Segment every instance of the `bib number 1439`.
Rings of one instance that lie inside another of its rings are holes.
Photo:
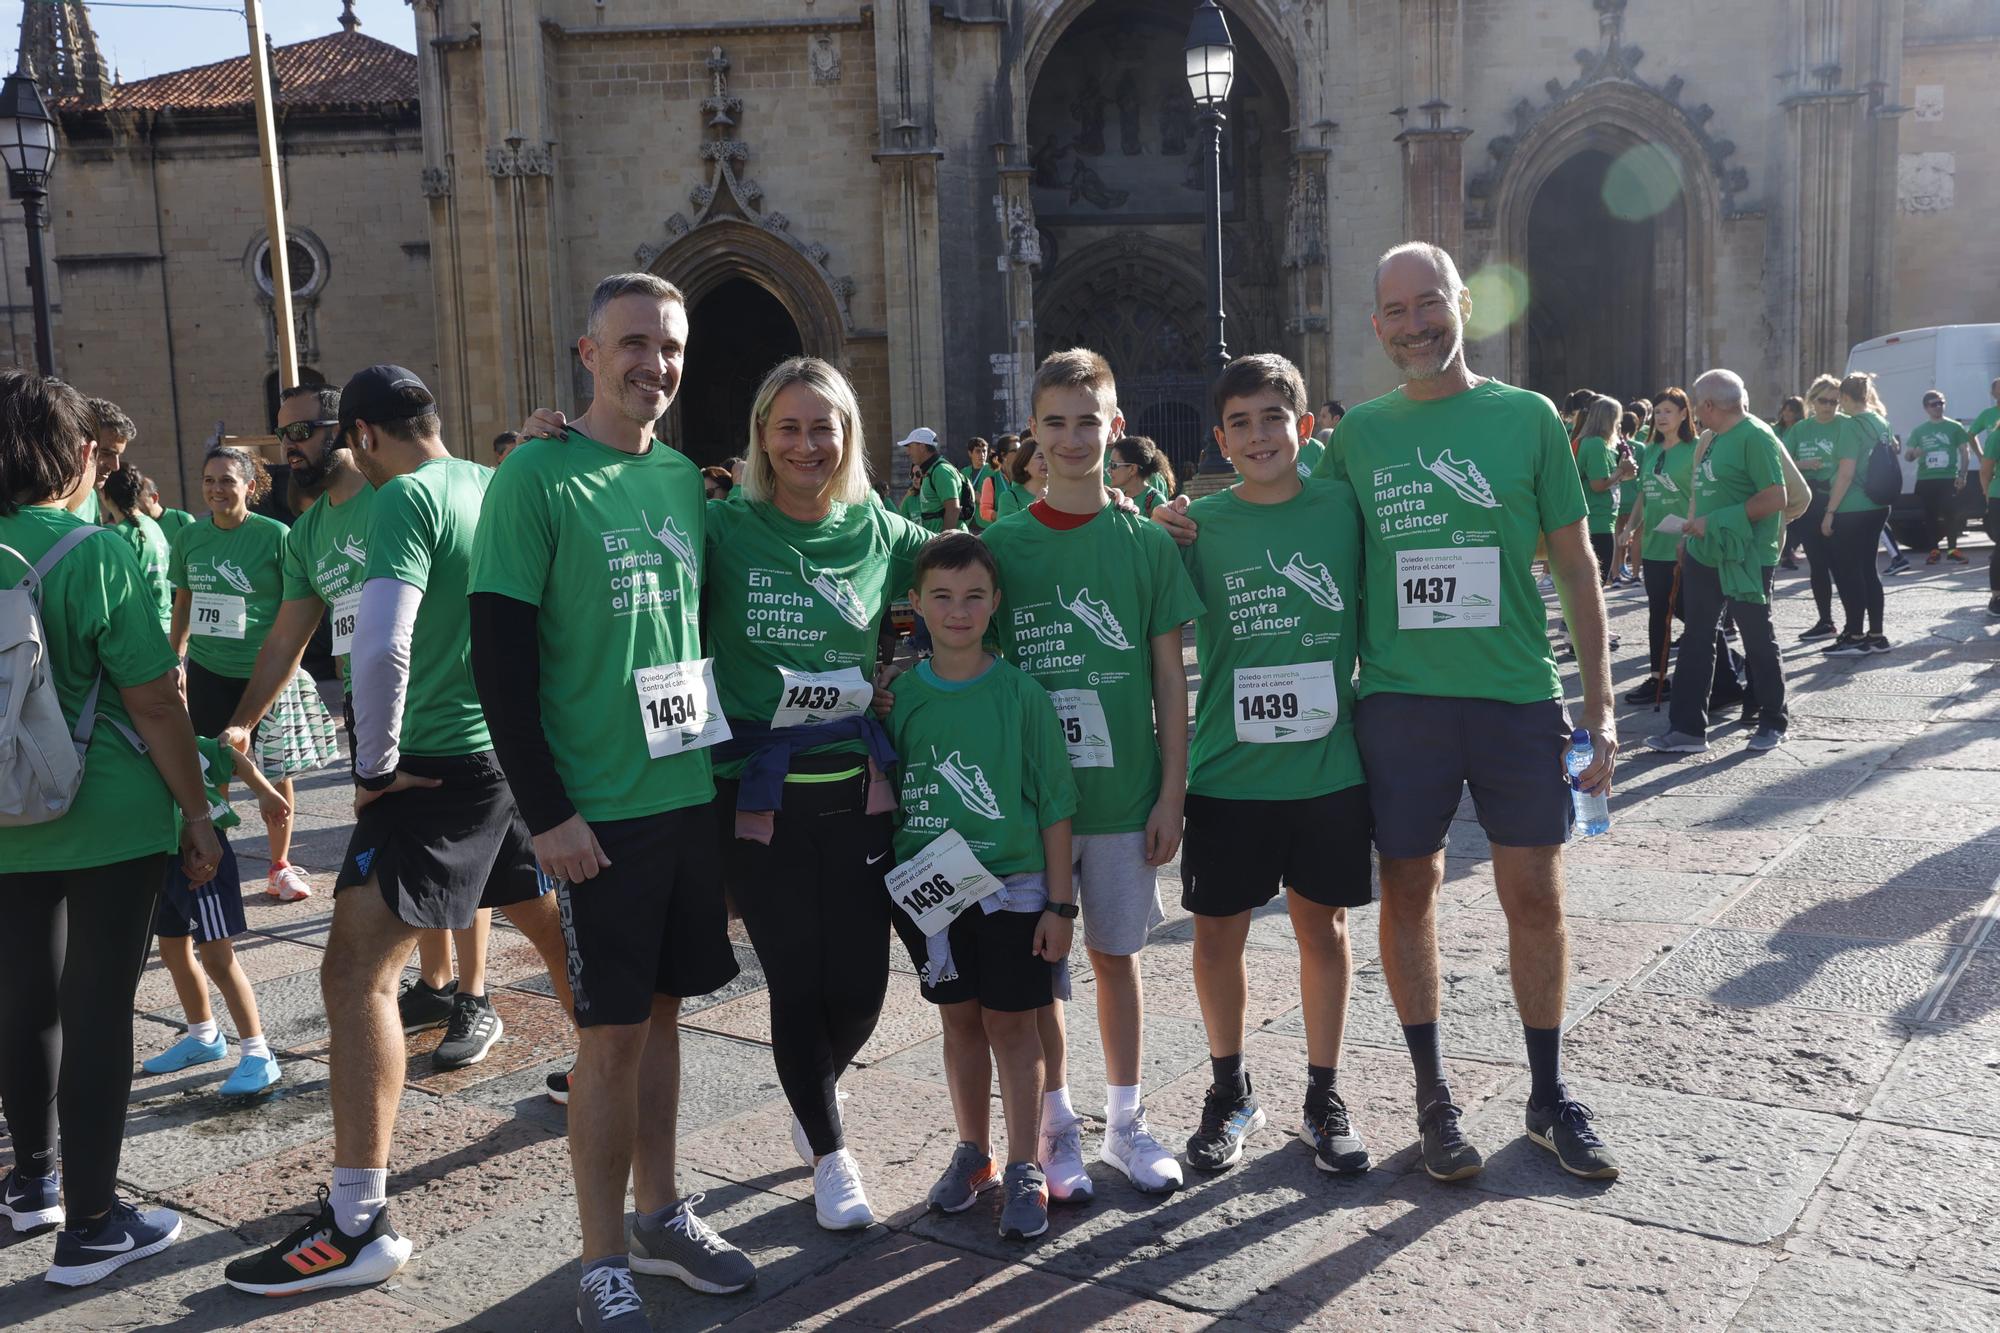
[[[727,722],[716,705],[711,658],[637,669],[634,674],[642,726],[650,757],[657,759],[710,746],[731,737]]]

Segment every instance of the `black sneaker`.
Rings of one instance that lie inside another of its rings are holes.
[[[1646,682],[1624,695],[1626,703],[1638,705],[1648,705],[1670,698],[1672,694],[1670,678],[1649,678]]]
[[[1824,655],[1831,657],[1858,657],[1868,654],[1867,636],[1859,634],[1851,634],[1843,633],[1832,643],[1822,649]]]
[[[1996,593],[1989,599],[1988,610],[1989,615],[1993,616],[2000,617],[2000,593]]]
[[[1244,1094],[1240,1097],[1231,1089],[1212,1084],[1206,1095],[1201,1125],[1185,1146],[1189,1165],[1206,1172],[1220,1172],[1240,1160],[1245,1139],[1266,1125],[1265,1114],[1249,1090],[1249,1080],[1246,1074]]]
[[[549,1074],[545,1080],[549,1099],[557,1104],[566,1106],[569,1100],[570,1070],[565,1070]]]
[[[410,1258],[414,1244],[389,1226],[387,1206],[378,1211],[369,1229],[359,1236],[348,1236],[339,1229],[329,1199],[329,1190],[323,1185],[319,1187],[317,1215],[267,1250],[232,1261],[224,1269],[224,1278],[231,1286],[249,1293],[270,1296],[290,1295],[330,1287],[374,1285],[395,1274]]]
[[[1573,1175],[1588,1179],[1611,1180],[1618,1178],[1619,1169],[1612,1154],[1589,1125],[1595,1114],[1586,1105],[1565,1096],[1554,1107],[1542,1108],[1529,1104],[1526,1117],[1527,1133],[1532,1140],[1554,1152],[1563,1169]]]
[[[1349,1175],[1365,1173],[1371,1166],[1370,1156],[1362,1142],[1352,1129],[1347,1108],[1337,1092],[1330,1092],[1327,1106],[1316,1113],[1309,1105],[1305,1112],[1300,1129],[1300,1139],[1314,1151],[1316,1164],[1320,1170],[1334,1174]]]
[[[1433,1179],[1448,1182],[1466,1179],[1483,1170],[1483,1159],[1478,1150],[1465,1139],[1460,1128],[1461,1109],[1447,1100],[1441,1100],[1424,1109],[1419,1116],[1423,1167]]]
[[[165,1208],[142,1211],[117,1198],[103,1216],[66,1227],[58,1232],[53,1263],[45,1274],[48,1283],[75,1288],[97,1282],[129,1263],[158,1254],[170,1246],[181,1234],[182,1223],[178,1213]]]
[[[1829,620],[1821,620],[1803,632],[1798,637],[1798,642],[1808,642],[1837,636],[1839,629]]]
[[[433,1068],[440,1070],[453,1070],[480,1062],[503,1033],[504,1025],[487,996],[454,995],[454,1005],[445,1037],[432,1054]]]
[[[1870,654],[1880,654],[1892,651],[1892,644],[1884,634],[1876,633],[1868,635],[1865,641],[1866,651]]]
[[[398,994],[398,1009],[406,1036],[446,1024],[452,1015],[457,986],[455,979],[440,989],[434,989],[418,977],[404,979]]]
[[[1889,563],[1884,572],[1890,576],[1899,576],[1906,573],[1912,568],[1908,559],[1902,555],[1898,555]]]

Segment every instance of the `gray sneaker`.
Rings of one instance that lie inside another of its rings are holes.
[[[1782,745],[1786,738],[1784,731],[1769,727],[1759,729],[1746,743],[1746,748],[1753,751],[1767,751],[1775,749]]]
[[[999,1236],[1007,1240],[1024,1241],[1040,1236],[1048,1229],[1048,1192],[1045,1176],[1037,1163],[1012,1163],[1006,1168],[1003,1180],[1004,1200],[999,1227]]]
[[[970,1208],[979,1193],[1000,1183],[1000,1178],[989,1155],[970,1142],[962,1141],[956,1147],[944,1173],[929,1191],[928,1202],[931,1211],[955,1214]]]
[[[579,1286],[577,1309],[578,1325],[588,1333],[651,1333],[652,1327],[633,1283],[630,1269],[606,1262],[585,1272]]]
[[[1709,748],[1705,739],[1671,730],[1665,734],[1646,738],[1644,743],[1651,750],[1667,753],[1703,753]]]
[[[628,1250],[631,1268],[640,1273],[673,1276],[697,1291],[726,1295],[746,1289],[755,1279],[755,1270],[750,1260],[694,1214],[694,1209],[706,1196],[696,1192],[671,1209],[634,1217]]]

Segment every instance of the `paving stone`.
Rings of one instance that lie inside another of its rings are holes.
[[[1298,1258],[1291,1273],[1234,1313],[1252,1327],[1274,1330],[1541,1329],[1723,1329],[1771,1260],[1766,1253],[1675,1232],[1586,1215],[1526,1199],[1501,1199],[1412,1176],[1359,1219],[1363,1227],[1335,1234]]]
[[[1926,941],[1955,944],[1964,942],[1981,922],[1981,911],[1989,899],[1986,893],[1907,888],[1882,888],[1814,879],[1765,878],[1721,915],[1717,925],[1749,929],[1782,930],[1893,941]]]
[[[1980,843],[1960,844],[1903,839],[1842,837],[1819,834],[1792,849],[1769,873],[1778,877],[1880,884],[1898,888],[1962,890],[1989,893],[2000,876],[2000,845]]]
[[[1777,841],[1785,841],[1834,813],[1850,808],[1845,800],[1772,798],[1753,795],[1721,796],[1688,796],[1670,792],[1627,803],[1614,798],[1616,819],[1624,826],[1640,823],[1662,824],[1670,828],[1699,832],[1711,829],[1755,829],[1768,833]]]
[[[299,973],[310,973],[316,978],[322,951],[249,933],[236,939],[233,947],[240,967],[253,984]],[[141,1012],[158,1012],[184,1019],[172,980],[162,964],[156,941],[145,971],[140,977],[134,1008]],[[213,1014],[230,1036],[236,1035],[236,1025],[213,982],[208,986]]]
[[[517,1070],[572,1055],[576,1045],[575,1029],[567,1013],[552,1000],[510,990],[494,989],[488,994],[505,1028],[482,1062],[456,1070],[438,1071],[432,1064],[432,1054],[447,1033],[443,1027],[405,1037],[406,1081],[409,1087],[438,1095],[458,1091]]]
[[[935,1006],[922,999],[918,979],[910,974],[891,971],[882,1013],[870,1038],[855,1060],[857,1064],[870,1065],[937,1035],[941,1030]],[[760,991],[697,1011],[683,1020],[695,1029],[768,1045],[771,1038],[770,1000],[767,993]]]
[[[1941,774],[1927,771],[1923,776],[1929,780],[1928,800],[1881,799],[1873,782],[1862,787],[1836,820],[1829,821],[1829,826],[1845,836],[1922,839],[1949,844],[2000,842],[2000,808],[1954,802],[1953,783],[1936,781]]]
[[[1857,720],[1929,721],[1948,705],[1950,696],[1939,697],[1902,693],[1885,693],[1874,690],[1870,680],[1853,685],[1831,688],[1799,688],[1788,692],[1787,705],[1793,716],[1826,716]]]
[[[1749,877],[1638,869],[1584,874],[1565,869],[1564,908],[1568,919],[1694,924],[1710,920],[1724,903],[1751,885]]]
[[[2000,1229],[1993,1226],[1992,1145],[1989,1139],[1867,1123],[1858,1129],[1834,1173],[1827,1179],[1787,1249],[1796,1253],[1860,1259],[1925,1278],[1968,1283],[2000,1290]]]
[[[1867,1118],[1895,1122],[1957,1133],[2000,1138],[2000,1034],[1975,1030],[1964,1032],[1928,1032],[1917,1035],[1903,1052],[1867,1110]]]
[[[1613,1081],[1671,1091],[1848,1115],[1860,1113],[1908,1040],[1908,1029],[1892,1021],[1776,1006],[1746,1009],[1714,1004],[1704,1000],[1621,991],[1609,998],[1566,1036],[1564,1055],[1566,1067]]]
[[[1877,659],[1821,659],[1814,667],[1800,672],[1787,671],[1788,684],[1801,697],[1831,689],[1860,688],[1882,695],[1911,695],[1938,698],[1958,696],[1978,688],[1978,681],[1991,670],[1976,661],[1962,660],[1954,652],[1900,666],[1906,659],[1900,654],[1890,660],[1900,664],[1892,667]]]
[[[1809,1112],[1767,1107],[1747,1116],[1741,1103],[1610,1083],[1590,1078],[1568,1079],[1572,1094],[1595,1109],[1598,1129],[1617,1156],[1623,1174],[1614,1182],[1580,1180],[1561,1171],[1552,1154],[1525,1137],[1521,1107],[1502,1097],[1467,1118],[1466,1136],[1488,1149],[1486,1168],[1472,1183],[1490,1192],[1545,1200],[1727,1240],[1759,1245],[1788,1232],[1855,1127],[1851,1121]]]
[[[1788,932],[1759,932],[1707,929],[1697,933],[1642,983],[1644,991],[1704,997],[1741,1008],[1781,1004],[1907,1019],[1918,1019],[1930,992],[1954,960],[1954,951],[1941,945],[1852,940]]]
[[[306,875],[314,895],[301,901],[282,903],[263,892],[264,870],[260,863],[254,880],[247,867],[243,874],[245,888],[244,905],[246,925],[251,932],[323,949],[333,913],[333,870]]]
[[[1956,771],[1947,774],[1901,769],[1885,769],[1874,774],[1853,793],[1854,803],[1865,803],[1872,809],[1898,808],[1905,803],[1943,802],[1963,806],[2000,806],[2000,772]]]
[[[1986,938],[1986,946],[1975,951],[1970,962],[1954,981],[1935,1017],[1938,1022],[1952,1027],[1965,1026],[2000,1029],[2000,940],[1990,933]]]
[[[1890,747],[1921,735],[1932,722],[1913,717],[1889,719],[1791,712],[1785,737],[1788,745],[1808,741],[1868,742]],[[1941,710],[1930,715],[1933,719],[1944,717]]]
[[[1078,1284],[1029,1268],[904,1235],[892,1234],[862,1249],[829,1272],[767,1302],[729,1326],[731,1333],[832,1328],[886,1331],[922,1327],[961,1329],[1091,1329],[1099,1333],[1189,1333],[1210,1327],[1210,1318],[1104,1287]]]
[[[1734,1327],[1751,1332],[1854,1327],[1865,1315],[1865,1326],[1874,1333],[1931,1333],[1934,1329],[1975,1333],[2000,1327],[2000,1296],[1953,1283],[1933,1282],[1889,1271],[1878,1265],[1793,1257],[1776,1263],[1767,1271],[1737,1315]]]
[[[1574,838],[1564,851],[1565,880],[1594,873],[1665,869],[1683,873],[1745,875],[1758,874],[1789,840],[1762,830],[1707,829],[1691,831],[1644,823],[1629,825],[1618,823],[1619,811],[1614,801],[1612,829],[1603,835]]]
[[[1946,726],[1934,727],[1922,736],[1905,743],[1885,763],[1885,767],[1908,769],[1973,769],[1990,771],[2000,767],[2000,722],[1957,722]]]

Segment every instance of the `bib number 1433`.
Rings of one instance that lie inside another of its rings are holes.
[[[1443,628],[1494,628],[1500,625],[1499,549],[1492,547],[1397,550],[1395,584],[1399,629],[1408,630]]]
[[[642,726],[650,757],[657,759],[710,746],[731,737],[727,722],[716,705],[711,658],[638,669],[634,673]]]

